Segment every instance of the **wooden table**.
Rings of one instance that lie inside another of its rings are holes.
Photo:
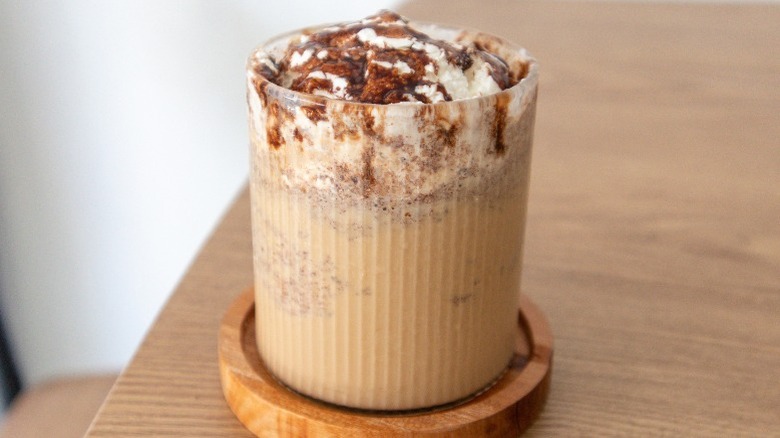
[[[780,436],[780,24],[780,5],[645,4],[527,1],[438,1],[407,3],[399,10],[412,18],[472,26],[503,35],[531,49],[541,63],[541,85],[527,235],[524,290],[547,314],[556,338],[552,391],[546,408],[528,436]],[[249,436],[222,399],[217,366],[217,331],[223,311],[252,281],[248,196],[241,193],[180,284],[98,414],[88,436]]]

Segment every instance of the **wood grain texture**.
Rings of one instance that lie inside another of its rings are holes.
[[[547,314],[556,340],[555,373],[547,406],[526,436],[780,436],[780,132],[780,7],[768,4],[655,4],[495,0],[490,2],[429,0],[406,3],[400,10],[415,19],[444,22],[488,30],[528,47],[541,63],[541,79],[527,233],[523,289]],[[238,293],[252,281],[247,193],[238,198],[179,286],[100,412],[88,436],[252,436],[235,418],[221,395],[217,362],[217,336],[220,317]]]
[[[73,438],[83,437],[99,408],[115,382],[117,375],[92,375],[63,377],[36,385],[22,392],[13,402],[9,409],[4,413],[0,427],[0,438],[38,438],[42,437]]]
[[[220,328],[219,355],[221,382],[226,401],[241,422],[258,437],[298,437],[307,436],[345,438],[412,436],[433,438],[512,437],[529,427],[542,410],[548,394],[551,374],[553,339],[549,326],[542,312],[525,296],[521,298],[515,355],[512,365],[502,377],[488,390],[468,401],[452,407],[392,414],[344,409],[317,402],[297,394],[280,384],[263,365],[257,349],[255,330],[254,290],[250,289],[236,299],[226,313]]]

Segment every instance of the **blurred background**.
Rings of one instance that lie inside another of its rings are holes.
[[[248,174],[248,141],[245,115],[244,62],[251,48],[277,33],[318,23],[356,19],[396,4],[387,0],[297,1],[226,1],[79,0],[25,1],[0,0],[0,273],[0,362],[2,374],[0,393],[7,402],[19,388],[75,373],[117,372],[128,362],[147,329],[228,205],[243,186]]]
[[[252,47],[278,33],[318,23],[357,19],[383,8],[395,8],[400,1],[376,0],[325,2],[312,0],[211,2],[200,0],[51,0],[25,1],[0,0],[0,261],[0,394],[7,402],[19,389],[60,377],[90,373],[116,373],[128,362],[139,342],[227,206],[244,186],[249,166],[245,115],[244,60]]]

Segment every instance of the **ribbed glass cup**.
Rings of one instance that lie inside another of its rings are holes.
[[[378,410],[405,410],[432,407],[463,400],[490,386],[504,372],[513,357],[537,87],[537,64],[525,51],[492,36],[437,26],[414,24],[433,37],[474,39],[525,73],[520,83],[495,95],[433,104],[406,103],[385,105],[355,103],[299,93],[272,84],[259,74],[258,56],[283,50],[292,34],[277,38],[253,52],[248,64],[248,97],[251,146],[251,196],[257,339],[261,359],[276,378],[293,390],[323,401],[354,408]]]

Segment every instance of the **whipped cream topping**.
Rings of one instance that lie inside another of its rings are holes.
[[[247,63],[247,94],[255,183],[271,190],[283,190],[309,199],[334,215],[334,223],[339,221],[339,210],[358,205],[390,214],[394,221],[410,222],[434,212],[423,209],[409,209],[407,205],[435,205],[439,202],[461,196],[506,196],[527,174],[531,145],[539,66],[526,50],[487,33],[407,21],[394,13],[384,12],[358,22],[311,31],[298,31],[275,38],[252,52]]]
[[[521,78],[512,72],[504,60],[475,41],[449,41],[433,38],[411,26],[407,19],[390,11],[383,11],[356,22],[339,24],[293,38],[285,51],[276,59],[266,53],[259,53],[256,62],[260,73],[270,81],[291,90],[343,100],[379,104],[388,104],[405,102],[432,103],[490,95],[515,85]]]

